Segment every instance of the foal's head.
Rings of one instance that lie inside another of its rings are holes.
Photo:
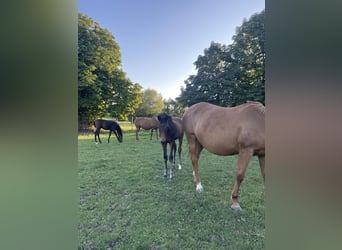
[[[172,121],[172,117],[166,114],[166,113],[162,113],[158,115],[159,127],[159,131],[160,135],[161,143],[168,143],[175,139],[176,129],[176,128],[173,122]]]
[[[117,138],[120,143],[123,142],[123,136],[121,128],[119,125],[120,124],[114,123],[112,126],[112,130],[115,134]]]

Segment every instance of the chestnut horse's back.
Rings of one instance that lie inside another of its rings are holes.
[[[158,133],[157,133],[159,125],[159,121],[154,117],[151,118],[147,117],[137,117],[134,119],[134,123],[136,127],[136,140],[139,140],[139,132],[141,128],[145,130],[151,130],[151,134],[150,139],[151,141],[152,139],[153,130],[155,130],[157,140],[158,138]]]
[[[146,130],[153,129],[154,129],[158,128],[159,124],[158,120],[154,117],[153,118],[145,117],[136,117],[134,121],[135,126],[138,128],[142,128]]]
[[[230,155],[237,154],[241,147],[252,147],[255,153],[256,154],[263,153],[265,145],[264,136],[265,138],[265,108],[260,102],[250,102],[234,107],[222,107],[211,104],[205,102],[201,102],[194,105],[185,111],[182,119],[185,133],[186,133],[187,137],[195,137],[200,144],[209,151],[215,154],[222,155]]]

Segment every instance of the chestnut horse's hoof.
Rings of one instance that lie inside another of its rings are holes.
[[[196,186],[196,191],[200,193],[201,192],[203,191],[203,187],[202,187],[201,183],[198,183]]]
[[[234,212],[241,211],[242,211],[242,207],[241,209],[240,205],[232,205],[231,208]]]

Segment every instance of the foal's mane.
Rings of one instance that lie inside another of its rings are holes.
[[[172,120],[172,118],[170,115],[170,119],[167,120],[167,123],[169,127],[172,131],[175,131],[177,129],[176,126]]]

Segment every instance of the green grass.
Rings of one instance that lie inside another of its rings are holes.
[[[114,135],[108,145],[106,133],[101,132],[102,144],[94,144],[92,135],[79,137],[79,190],[80,194],[79,209],[79,249],[265,249],[265,199],[264,188],[257,159],[253,158],[249,165],[245,179],[240,188],[240,201],[243,211],[235,212],[230,210],[230,194],[234,185],[237,157],[233,156],[225,157],[213,155],[204,150],[199,161],[199,172],[204,190],[201,194],[196,192],[193,180],[191,163],[187,153],[188,149],[185,138],[183,148],[183,170],[175,169],[175,179],[171,182],[163,177],[163,170],[162,149],[159,141],[154,138],[150,142],[148,131],[140,131],[140,141],[135,141],[135,133],[127,130],[124,134],[124,142],[119,144]]]

